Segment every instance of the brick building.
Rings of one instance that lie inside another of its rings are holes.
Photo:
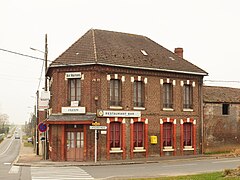
[[[176,48],[173,53],[145,36],[100,30],[91,29],[64,52],[50,65],[47,74],[50,80],[51,99],[50,104],[49,117],[47,121],[49,128],[49,151],[50,159],[57,161],[94,161],[95,131],[89,128],[94,121],[107,128],[98,131],[97,138],[97,160],[113,160],[141,158],[156,156],[169,156],[195,154],[201,153],[203,138],[202,127],[203,123],[202,114],[202,84],[203,78],[207,73],[183,58],[183,48]]]
[[[203,89],[204,99],[203,97],[204,105],[204,152],[218,152],[231,151],[235,149],[239,148],[240,136],[240,89],[234,88],[224,87],[204,86]]]

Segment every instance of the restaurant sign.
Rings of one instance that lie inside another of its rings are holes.
[[[100,117],[141,117],[141,111],[116,111],[102,110],[98,110],[97,114],[99,118]]]

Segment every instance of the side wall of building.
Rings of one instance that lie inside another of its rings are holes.
[[[205,131],[204,138],[205,136],[204,145],[205,149],[203,150],[206,152],[217,152],[232,151],[235,149],[240,148],[239,144],[240,142],[240,104],[229,104],[229,114],[227,115],[223,115],[222,113],[222,109],[223,103],[204,103],[204,133]]]

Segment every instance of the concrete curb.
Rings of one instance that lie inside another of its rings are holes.
[[[192,157],[171,157],[161,158],[161,157],[154,160],[140,160],[142,159],[136,160],[129,160],[123,161],[125,160],[117,161],[98,161],[97,163],[91,162],[57,162],[42,160],[35,162],[25,162],[27,163],[15,162],[14,165],[17,166],[38,167],[45,167],[47,166],[52,167],[50,166],[58,167],[77,166],[101,166],[120,165],[124,165],[139,164],[158,163],[164,162],[181,161],[190,161],[193,159],[198,160],[211,159],[215,159],[220,157],[214,156],[194,156]]]

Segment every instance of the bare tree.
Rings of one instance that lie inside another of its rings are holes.
[[[8,124],[9,126],[9,119],[8,121],[9,117],[7,114],[0,114],[0,133],[8,133],[9,129]]]

